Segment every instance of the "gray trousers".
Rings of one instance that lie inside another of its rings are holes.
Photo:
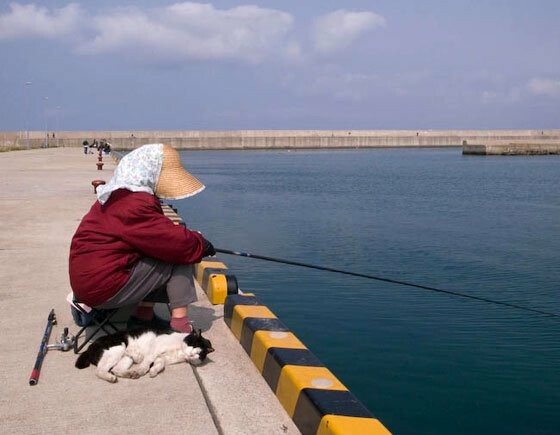
[[[142,258],[135,266],[129,279],[125,285],[109,300],[98,307],[108,309],[117,308],[130,305],[136,305],[143,301],[149,301],[152,296],[165,285],[170,309],[189,305],[197,300],[196,290],[194,282],[194,268],[192,264],[182,265],[175,265],[167,263],[151,258]]]

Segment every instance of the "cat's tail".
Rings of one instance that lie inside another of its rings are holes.
[[[90,360],[88,350],[79,355],[78,359],[76,360],[75,367],[79,369],[81,369],[86,368],[90,366]]]

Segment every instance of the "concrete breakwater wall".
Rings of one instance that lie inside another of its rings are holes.
[[[22,132],[0,132],[0,150],[35,148],[43,146],[70,147],[81,146],[84,140],[92,141],[105,139],[116,149],[132,149],[147,143],[168,143],[179,149],[290,149],[400,147],[461,147],[464,143],[473,144],[483,144],[496,141],[506,143],[525,142],[551,142],[560,143],[560,129],[552,130],[319,130],[247,130],[225,131],[67,131],[49,132],[47,136],[44,131]]]
[[[560,142],[551,142],[540,141],[536,142],[497,143],[478,144],[467,144],[463,145],[463,154],[468,155],[560,155]]]

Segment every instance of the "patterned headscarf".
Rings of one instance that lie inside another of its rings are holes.
[[[157,182],[159,178],[162,166],[163,158],[163,144],[149,144],[139,147],[122,158],[114,172],[112,179],[108,183],[97,188],[97,194],[98,200],[102,205],[107,201],[112,193],[116,190],[124,188],[134,192],[147,192],[154,195]]]

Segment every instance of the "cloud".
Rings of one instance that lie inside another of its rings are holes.
[[[131,56],[151,56],[155,61],[168,59],[183,60],[194,59],[209,60],[224,59],[234,59],[252,62],[259,62],[267,58],[279,57],[284,58],[297,57],[299,53],[299,45],[291,40],[289,35],[293,25],[293,19],[291,15],[282,11],[254,6],[241,6],[228,9],[218,9],[210,4],[185,2],[174,4],[168,7],[148,10],[130,9],[123,9],[95,17],[92,23],[95,37],[80,47],[81,52],[93,54],[100,53],[126,53]]]
[[[25,5],[11,2],[8,12],[0,16],[0,39],[54,39],[63,37],[74,44],[78,53],[89,54],[114,53],[148,63],[172,62],[176,63],[191,60],[238,60],[255,63],[268,59],[287,60],[299,60],[301,56],[300,46],[291,36],[294,19],[290,14],[279,10],[250,5],[240,6],[227,9],[219,9],[210,4],[183,2],[164,7],[141,9],[137,7],[119,7],[86,16],[78,4],[71,3],[61,9],[51,9],[33,4]]]
[[[0,39],[41,38],[54,39],[68,35],[77,31],[82,12],[78,4],[71,3],[62,8],[55,9],[51,12],[46,8],[32,4],[26,5],[21,5],[17,3],[12,3],[9,5],[10,11],[0,16]]]
[[[380,15],[368,11],[358,12],[353,12],[342,9],[320,16],[316,21],[311,36],[313,45],[316,50],[321,53],[326,54],[346,48],[355,40],[365,33],[374,29],[385,25],[385,18]]]
[[[0,16],[0,39],[62,39],[73,46],[78,54],[96,55],[110,53],[139,63],[154,64],[176,64],[197,60],[227,60],[252,63],[271,62],[303,62],[305,58],[294,28],[295,19],[289,12],[250,4],[221,9],[210,3],[199,3],[187,1],[159,7],[126,6],[88,12],[75,2],[60,8],[49,8],[36,4],[11,3],[8,10]],[[312,33],[313,49],[322,54],[328,54],[348,47],[367,32],[385,25],[385,18],[372,12],[352,12],[341,9],[316,18]]]
[[[542,95],[552,97],[560,97],[560,80],[556,80],[539,78],[534,78],[529,81],[528,86],[529,92],[535,95]]]

